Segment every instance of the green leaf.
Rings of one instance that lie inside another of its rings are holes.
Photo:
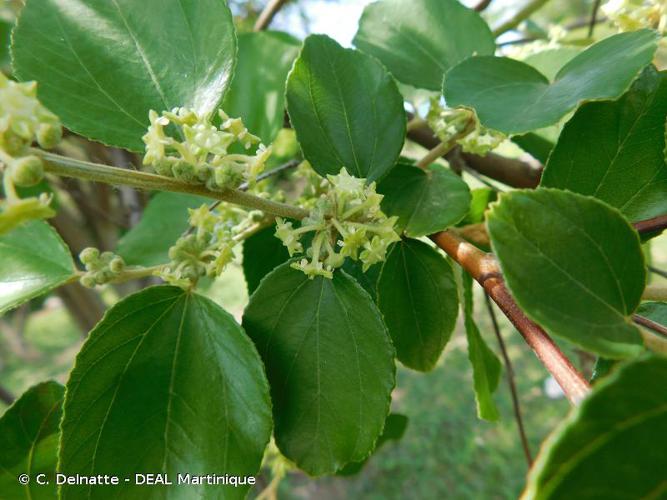
[[[359,23],[359,29],[353,42],[358,48],[382,61],[398,80],[416,87],[440,91],[446,70],[472,55],[492,55],[495,49],[494,38],[488,26],[478,13],[465,7],[455,0],[383,0],[371,4],[366,7]]]
[[[667,433],[667,357],[643,357],[616,370],[596,385],[593,392],[546,441],[532,469],[523,498],[541,500],[566,498],[575,500],[664,498],[667,491],[665,472],[667,468],[667,454],[664,447],[664,437]]]
[[[55,473],[56,469],[59,434],[59,425],[62,414],[62,405],[64,394],[64,387],[52,380],[32,387],[21,396],[0,418],[0,491],[3,498],[14,499],[24,498],[33,500],[56,497]],[[50,485],[36,485],[35,478],[37,474],[46,474]],[[31,481],[23,487],[16,478],[21,474],[28,474]]]
[[[272,396],[276,443],[283,454],[311,476],[332,473],[349,463],[361,461],[371,453],[382,430],[389,408],[395,375],[394,352],[379,312],[369,296],[357,283],[342,271],[337,271],[332,280],[321,277],[312,279],[285,263],[266,276],[251,298],[243,319],[244,327],[257,346],[266,366]]]
[[[501,369],[500,361],[484,340],[474,320],[473,312],[474,306],[472,292],[472,279],[469,274],[462,272],[464,322],[468,346],[468,355],[473,371],[473,381],[477,411],[479,418],[491,421],[497,421],[500,415],[492,396],[499,384]]]
[[[153,266],[169,262],[168,253],[169,249],[188,228],[188,208],[196,208],[211,201],[206,198],[188,194],[163,192],[155,195],[148,204],[139,223],[128,232],[120,239],[116,251],[118,255],[122,256],[128,265]]]
[[[384,444],[389,441],[399,441],[403,436],[408,424],[408,417],[404,415],[396,413],[390,413],[387,417],[382,435],[378,438],[375,453]],[[368,458],[360,462],[353,462],[346,465],[336,473],[340,476],[351,476],[360,472],[371,457]]]
[[[507,283],[517,302],[531,318],[556,334],[602,356],[617,358],[639,353],[642,349],[640,334],[629,318],[639,304],[646,278],[643,255],[637,234],[618,211],[593,198],[560,190],[541,188],[534,191],[516,191],[501,195],[499,202],[488,215],[487,224],[494,252],[498,258]]]
[[[0,19],[0,67],[3,69],[10,64],[10,55],[9,51],[11,40],[11,31],[13,26],[12,23]]]
[[[546,49],[536,53],[530,54],[523,59],[524,62],[537,70],[550,80],[554,79],[562,67],[581,52],[581,48],[568,46],[559,47]]]
[[[642,69],[651,62],[657,47],[656,33],[648,29],[614,35],[599,42],[579,54],[562,67],[552,82],[531,66],[522,62],[503,57],[483,56],[469,58],[451,69],[445,77],[444,91],[447,104],[452,107],[461,106],[472,107],[483,125],[508,134],[524,133],[556,123],[581,102],[592,100],[613,99],[624,93]]]
[[[259,285],[261,280],[265,276],[278,266],[283,263],[289,260],[289,254],[286,248],[282,243],[275,235],[275,227],[273,224],[271,227],[265,228],[244,241],[243,246],[243,269],[248,290],[248,294],[251,295]]]
[[[407,236],[415,238],[443,230],[461,221],[469,211],[471,196],[468,186],[462,179],[447,168],[437,164],[430,165],[426,170],[404,163],[399,163],[389,176],[378,185],[377,191],[385,196],[381,204],[383,212],[390,216],[398,216],[397,230],[404,231]]]
[[[370,56],[351,49],[345,49],[325,35],[312,35],[307,38],[287,82],[287,101],[289,116],[305,156],[320,175],[337,174],[343,166],[352,175],[374,181],[383,177],[394,167],[403,146],[406,132],[406,118],[402,97],[393,79],[383,66]]]
[[[469,211],[463,220],[459,224],[460,226],[474,224],[478,224],[484,221],[486,212],[490,204],[497,200],[497,192],[490,188],[484,187],[471,190],[471,199]]]
[[[667,212],[667,166],[665,162],[665,118],[667,114],[667,72],[658,73],[653,67],[648,67],[622,98],[614,102],[594,102],[583,105],[565,126],[543,174],[541,184],[545,186],[566,189],[598,198],[619,209],[628,219],[635,221],[652,218]]]
[[[381,311],[397,352],[398,359],[406,366],[419,371],[428,371],[433,369],[452,334],[455,327],[458,310],[458,297],[452,267],[442,254],[427,244],[416,240],[402,240],[391,247],[381,272],[377,287],[378,306]]]
[[[169,286],[147,288],[126,298],[112,307],[91,333],[79,354],[67,385],[62,432],[59,468],[69,474],[110,474],[130,478],[137,472],[166,473],[175,479],[178,473],[195,475],[218,474],[244,476],[257,474],[271,431],[269,391],[260,358],[251,342],[231,316],[209,299]],[[244,498],[249,486],[203,485],[152,486],[150,496],[157,498]],[[65,485],[61,490],[62,498],[108,498],[108,491],[94,486]],[[146,498],[146,488],[131,481],[115,488],[114,495],[124,498]]]
[[[149,110],[163,111],[182,106],[194,109],[201,114],[211,114],[218,106],[230,82],[235,61],[236,41],[231,13],[225,2],[220,0],[183,1],[179,0],[90,0],[86,2],[75,0],[27,0],[14,33],[13,56],[15,72],[19,80],[37,80],[39,84],[39,97],[47,107],[59,116],[66,127],[84,136],[112,145],[142,152],[144,148],[141,138],[147,130]]]
[[[518,135],[511,138],[512,142],[516,143],[520,147],[540,162],[544,164],[548,161],[549,156],[555,145],[548,139],[536,133],[530,133]]]
[[[667,303],[663,302],[642,302],[636,310],[636,314],[661,326],[667,328]],[[647,348],[657,353],[667,355],[667,337],[658,333],[647,327],[641,330],[644,341]]]
[[[254,134],[259,136],[265,144],[270,144],[283,126],[284,119],[286,78],[298,53],[300,42],[288,34],[277,32],[255,32],[238,35],[238,61],[230,88],[223,102],[223,108],[229,116],[243,118],[245,126]]]
[[[43,221],[33,221],[18,227],[10,232],[0,236],[0,306],[0,315],[17,306],[31,299],[48,292],[69,280],[75,273],[74,263],[68,248],[53,228]]]
[[[382,263],[374,264],[365,271],[363,269],[363,265],[360,260],[355,261],[349,258],[345,260],[342,268],[344,271],[357,281],[358,284],[370,295],[374,302],[377,302],[377,284],[382,267]]]

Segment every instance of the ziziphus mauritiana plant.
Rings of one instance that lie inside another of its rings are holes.
[[[533,0],[492,31],[479,13],[452,0],[379,0],[365,9],[351,50],[323,35],[311,35],[302,42],[282,33],[263,32],[284,2],[272,1],[257,19],[256,32],[237,34],[229,7],[221,0],[88,0],[27,0],[12,32],[12,75],[0,77],[0,152],[4,197],[0,214],[0,313],[59,288],[90,331],[65,386],[44,382],[25,392],[0,419],[1,497],[144,498],[147,490],[131,482],[112,486],[18,484],[19,473],[132,475],[137,472],[254,476],[264,461],[274,478],[263,496],[272,495],[282,475],[295,468],[314,476],[357,471],[382,441],[399,437],[407,420],[389,412],[397,362],[416,371],[430,371],[440,358],[462,310],[479,418],[494,421],[499,417],[493,398],[502,365],[477,327],[472,313],[475,281],[515,327],[575,407],[544,444],[529,473],[524,498],[667,498],[666,289],[649,285],[643,248],[667,226],[667,169],[665,162],[667,76],[660,66],[664,58],[665,5],[658,1],[609,2],[603,8],[615,32],[571,44],[563,31],[520,52],[503,50],[498,41],[546,2]],[[202,283],[220,276],[241,246],[250,299],[240,323],[201,292]],[[97,246],[83,245],[69,208],[89,192],[102,196],[104,184],[120,187],[101,212],[83,212],[103,237]],[[150,497],[244,498],[249,487],[205,483],[195,486],[156,486]],[[144,191],[153,192],[141,217],[133,215],[122,237],[108,227],[120,205],[141,204]],[[596,360],[593,385],[559,349],[566,341]],[[126,295],[100,317],[99,287]],[[512,142],[534,160],[502,155]],[[471,190],[468,172],[488,186]],[[413,142],[429,149],[415,159]]]

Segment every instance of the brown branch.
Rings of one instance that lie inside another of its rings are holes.
[[[632,318],[633,322],[646,328],[658,334],[667,338],[667,327],[664,326],[650,319],[640,315],[633,314]]]
[[[5,388],[2,386],[0,386],[0,401],[4,402],[6,405],[10,405],[14,402],[15,398],[14,395]]]
[[[590,386],[585,378],[572,364],[542,328],[530,320],[518,306],[505,286],[499,267],[493,255],[487,254],[450,231],[444,231],[430,236],[435,243],[466,270],[484,289],[518,330],[532,349],[538,358],[551,374],[561,387],[564,393],[573,404],[579,403],[589,392]]]
[[[516,188],[535,188],[539,183],[543,168],[537,160],[532,162],[508,158],[492,153],[482,156],[462,152],[457,148],[447,155],[447,159],[455,155],[459,155],[466,165],[485,176]],[[408,132],[408,138],[426,148],[430,150],[437,146],[440,142],[428,125],[423,124],[414,128]]]
[[[476,6],[475,4],[474,10],[478,12],[481,12],[487,9],[491,3],[492,0],[481,0]]]
[[[254,31],[261,31],[266,29],[271,23],[273,19],[278,12],[284,5],[286,2],[286,0],[269,0],[268,4],[260,14],[254,26]]]
[[[489,295],[485,292],[485,299],[488,311],[491,319],[494,332],[498,341],[502,356],[506,367],[507,379],[511,395],[514,413],[524,454],[529,468],[532,466],[532,457],[523,421],[515,380],[513,367],[500,331],[495,312]]]
[[[650,219],[637,222],[632,224],[639,233],[649,233],[663,230],[667,228],[667,215],[662,215]]]

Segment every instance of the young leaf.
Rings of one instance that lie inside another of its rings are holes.
[[[492,396],[498,386],[502,367],[500,361],[495,354],[488,346],[482,337],[474,320],[473,314],[472,279],[468,273],[462,273],[464,323],[468,345],[468,355],[473,371],[473,380],[477,410],[479,418],[491,421],[499,420],[499,412]]]
[[[637,234],[618,211],[595,199],[570,192],[541,188],[535,191],[516,191],[503,195],[488,216],[488,227],[493,249],[499,260],[507,283],[517,302],[531,318],[556,334],[600,355],[616,358],[637,354],[643,349],[638,331],[629,318],[640,301],[646,279],[643,255]]]
[[[272,395],[276,442],[282,453],[310,475],[333,473],[348,463],[364,460],[373,449],[388,413],[395,375],[394,352],[379,312],[367,293],[342,271],[337,271],[331,280],[320,276],[312,279],[285,263],[266,276],[251,298],[243,319],[244,327],[257,346],[266,366]]]
[[[141,138],[147,130],[149,110],[164,111],[180,106],[191,108],[201,114],[210,114],[217,108],[231,80],[236,51],[236,40],[231,12],[225,2],[218,0],[204,0],[184,2],[177,0],[92,0],[85,2],[70,0],[27,0],[13,36],[13,59],[16,76],[21,80],[37,80],[39,84],[39,97],[48,108],[59,116],[66,127],[84,136],[112,145],[142,152],[144,148]]]
[[[626,94],[619,101],[586,103],[565,126],[543,174],[541,184],[594,196],[617,208],[632,221],[649,219],[667,212],[667,166],[665,162],[665,118],[667,114],[667,72],[657,72],[653,66],[647,68]]]
[[[60,469],[70,474],[111,474],[131,477],[137,472],[202,475],[215,473],[244,476],[257,474],[271,431],[271,414],[268,387],[261,362],[253,345],[231,316],[210,300],[174,287],[160,286],[141,291],[115,304],[93,331],[79,354],[67,385],[60,452]],[[153,486],[151,496],[245,498],[248,486],[198,485]],[[83,485],[64,485],[61,491],[62,499],[104,497],[105,490]],[[146,488],[131,481],[115,487],[114,494],[126,498],[144,497]]]
[[[33,221],[18,227],[6,234],[0,236],[0,306],[0,315],[13,308],[33,298],[48,292],[69,280],[75,273],[74,263],[69,250],[57,233],[50,225],[42,221]]]
[[[383,66],[372,57],[352,49],[345,49],[325,35],[312,35],[307,38],[287,82],[287,101],[289,116],[305,156],[320,175],[337,174],[343,166],[352,175],[374,181],[386,175],[395,164],[403,147],[406,131],[406,118],[402,97],[393,79]]]
[[[615,35],[596,43],[572,59],[561,68],[552,82],[528,64],[508,58],[489,56],[473,57],[465,60],[450,70],[445,77],[444,92],[447,103],[450,107],[463,106],[473,108],[484,126],[509,134],[524,133],[554,124],[583,101],[616,98],[626,91],[639,72],[651,62],[657,47],[657,38],[655,32],[645,29]]]
[[[538,500],[573,498],[579,499],[624,498],[664,498],[667,457],[662,441],[667,432],[667,392],[664,387],[667,380],[667,357],[643,357],[616,370],[599,381],[593,392],[545,442],[529,476],[528,484],[522,498]]]
[[[390,216],[398,216],[397,229],[414,238],[434,233],[456,224],[465,217],[469,210],[471,199],[470,189],[463,180],[448,169],[438,164],[432,164],[426,171],[409,164],[399,163],[392,171],[378,186],[377,191],[384,195],[381,205],[384,212]]]
[[[248,294],[251,295],[259,285],[262,278],[278,266],[283,263],[289,260],[289,254],[286,248],[282,243],[275,235],[275,227],[273,225],[260,231],[244,241],[243,246],[243,269],[248,290]]]
[[[245,126],[254,134],[259,136],[265,144],[270,144],[283,126],[284,118],[286,77],[298,53],[300,42],[289,35],[278,32],[255,32],[238,35],[238,61],[230,88],[223,102],[223,109],[230,116],[243,118]]]
[[[455,327],[458,310],[458,297],[452,267],[442,254],[425,243],[407,239],[394,244],[390,250],[381,272],[377,287],[378,306],[381,311],[397,352],[398,359],[406,366],[419,371],[428,371],[434,368]]]
[[[375,452],[384,444],[389,441],[399,441],[403,436],[407,428],[409,418],[404,415],[396,413],[390,413],[387,417],[382,434],[377,441]],[[351,476],[360,472],[371,457],[369,457],[360,462],[355,462],[349,463],[336,473],[340,476]]]
[[[56,469],[60,419],[62,415],[62,405],[64,394],[64,387],[52,380],[33,386],[20,397],[0,418],[0,491],[3,498],[36,500],[56,498],[55,473]],[[37,474],[45,474],[50,485],[36,485],[35,478]],[[21,474],[27,474],[31,480],[23,486],[16,478]]]
[[[209,199],[189,194],[162,192],[155,195],[148,204],[139,223],[121,238],[116,249],[116,253],[124,258],[125,262],[129,265],[152,266],[166,263],[169,259],[168,254],[169,249],[174,243],[188,228],[188,208],[196,208],[204,204],[210,204]]]
[[[492,55],[495,49],[494,38],[488,26],[478,13],[465,7],[456,0],[381,0],[367,6],[359,22],[359,29],[353,41],[358,48],[382,61],[398,80],[416,87],[440,91],[446,70],[472,55]]]

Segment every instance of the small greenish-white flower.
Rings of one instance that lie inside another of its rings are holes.
[[[600,7],[604,14],[618,27],[620,31],[633,31],[645,28],[654,29],[664,34],[667,29],[667,3],[663,0],[611,0]]]
[[[103,285],[111,282],[118,277],[126,268],[125,261],[119,256],[111,252],[101,252],[96,248],[92,247],[88,247],[79,254],[79,259],[84,266],[86,271],[80,280],[82,285],[91,288],[99,285]]]
[[[299,240],[301,235],[295,231],[292,223],[280,218],[276,218],[276,235],[283,243],[283,244],[287,249],[290,256],[303,252],[303,247]]]
[[[0,213],[0,235],[6,233],[28,221],[39,219],[46,219],[55,216],[55,212],[50,205],[53,196],[43,192],[39,197],[33,197],[22,199],[18,199],[11,202],[6,201],[1,204],[2,210]]]

